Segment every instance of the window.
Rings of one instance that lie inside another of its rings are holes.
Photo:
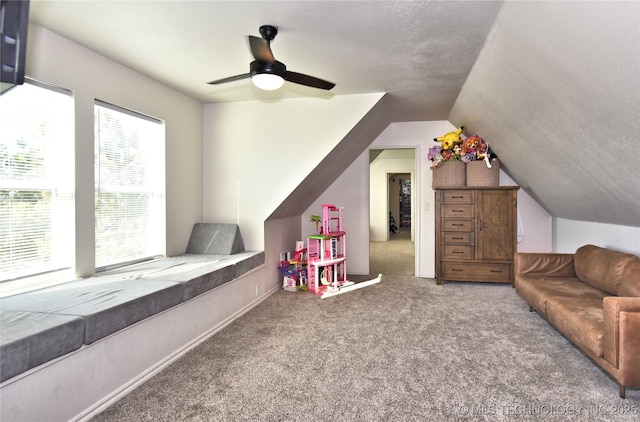
[[[164,126],[161,121],[109,104],[96,101],[94,108],[95,156],[95,243],[96,266],[97,270],[148,259],[165,253],[165,171]]]
[[[70,92],[28,80],[24,85],[16,86],[0,97],[0,282],[8,281],[74,266],[74,206],[73,201],[74,165],[73,103]]]

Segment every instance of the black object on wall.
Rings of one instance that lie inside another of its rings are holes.
[[[23,0],[19,1],[11,0],[0,0],[0,95],[16,85],[24,84],[26,49],[27,44],[28,22],[30,0]]]

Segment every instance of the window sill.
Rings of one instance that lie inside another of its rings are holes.
[[[69,269],[60,270],[34,276],[26,277],[0,283],[0,298],[2,298],[50,287],[60,284],[77,280],[79,279],[75,274],[73,270],[69,268]]]

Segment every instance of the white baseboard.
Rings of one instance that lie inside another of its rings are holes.
[[[190,351],[198,346],[263,301],[269,296],[279,289],[276,287],[246,306],[200,336],[176,351],[126,384],[120,389],[114,392],[96,404],[81,415],[73,419],[79,422],[87,421],[103,411],[120,400],[167,367]]]

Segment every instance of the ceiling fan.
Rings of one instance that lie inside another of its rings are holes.
[[[275,59],[271,50],[270,44],[277,34],[277,27],[269,25],[264,25],[259,28],[262,39],[255,36],[248,35],[250,48],[255,60],[250,63],[250,72],[245,74],[238,75],[212,81],[207,83],[214,85],[235,81],[247,78],[251,78],[252,82],[258,87],[265,90],[274,90],[280,88],[283,84],[285,80],[289,82],[320,89],[331,90],[336,84],[312,76],[286,70],[285,64]]]

